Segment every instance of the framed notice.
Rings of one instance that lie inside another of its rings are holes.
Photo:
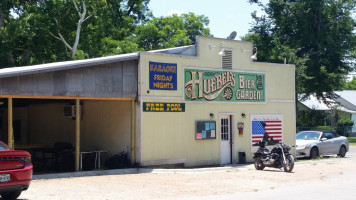
[[[152,90],[177,90],[177,64],[175,63],[166,63],[154,62],[150,61],[149,64],[149,88]]]
[[[216,121],[196,121],[196,126],[195,139],[197,140],[201,140],[216,139]]]

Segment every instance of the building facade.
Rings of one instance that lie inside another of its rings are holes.
[[[296,123],[295,96],[295,67],[291,65],[256,62],[251,57],[258,50],[249,42],[199,36],[195,45],[79,61],[74,61],[0,70],[0,97],[2,102],[0,116],[1,121],[0,134],[1,139],[21,145],[36,144],[47,144],[52,146],[59,141],[67,141],[75,145],[76,171],[78,169],[81,152],[96,150],[104,150],[113,154],[125,151],[129,153],[132,163],[138,163],[144,166],[182,164],[187,167],[192,166],[227,164],[253,160],[253,154],[257,148],[256,144],[268,133],[269,145],[281,141],[291,145],[295,144]],[[20,126],[11,124],[15,121],[20,121]],[[65,113],[69,110],[72,114]]]
[[[255,51],[251,42],[246,42],[204,37],[197,37],[197,45],[184,51],[195,53],[168,54],[153,52],[144,52],[140,54],[139,75],[139,80],[140,122],[137,152],[142,154],[136,158],[144,165],[160,165],[178,163],[182,162],[186,166],[238,163],[240,159],[239,152],[244,152],[247,160],[252,162],[253,154],[257,150],[256,143],[263,138],[263,134],[267,132],[272,140],[284,142],[291,145],[295,144],[295,81],[294,66],[277,64],[254,62],[251,57]],[[223,55],[218,55],[220,51],[225,51]]]

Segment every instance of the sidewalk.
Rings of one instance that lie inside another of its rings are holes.
[[[49,179],[65,178],[74,177],[100,176],[109,175],[132,174],[154,173],[158,174],[162,173],[169,174],[169,173],[176,174],[176,173],[185,174],[213,172],[224,172],[229,171],[246,170],[250,168],[254,168],[253,164],[235,164],[216,167],[189,168],[168,169],[162,168],[129,168],[125,169],[103,170],[83,171],[75,172],[57,173],[49,174],[45,174],[33,175],[32,180]]]

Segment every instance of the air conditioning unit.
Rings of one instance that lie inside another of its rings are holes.
[[[76,116],[76,112],[75,105],[67,105],[65,106],[64,106],[63,110],[64,116],[69,117],[74,117]]]

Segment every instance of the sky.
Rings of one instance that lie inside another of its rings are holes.
[[[215,37],[221,38],[225,38],[229,36],[231,32],[236,31],[237,35],[236,39],[239,40],[243,36],[247,34],[253,22],[251,15],[252,11],[258,11],[258,15],[263,13],[257,5],[248,3],[248,0],[150,0],[149,7],[155,17],[168,16],[172,14],[172,13],[180,15],[179,14],[192,12],[198,15],[203,15],[209,18],[210,22],[208,26],[210,29],[210,33]]]

